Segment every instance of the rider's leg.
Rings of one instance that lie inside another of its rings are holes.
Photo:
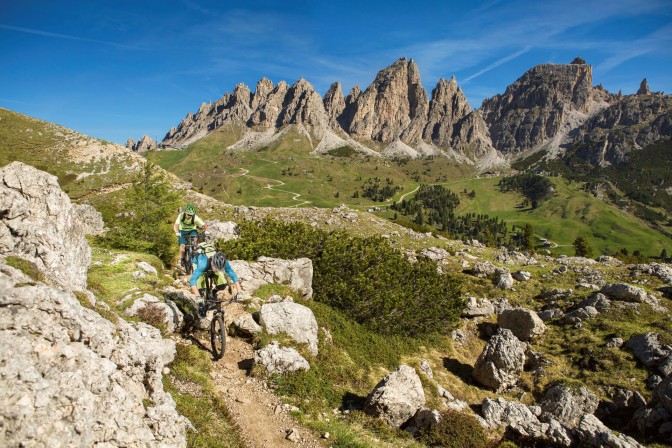
[[[182,260],[184,253],[185,248],[185,244],[180,244],[179,249],[179,260]]]

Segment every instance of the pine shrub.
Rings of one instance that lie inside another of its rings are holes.
[[[310,228],[300,223],[281,223],[270,219],[259,222],[244,222],[240,224],[241,238],[224,243],[220,247],[230,258],[255,259],[260,256],[291,258],[309,257],[313,262],[314,270],[313,288],[316,300],[341,310],[358,322],[380,333],[421,336],[436,332],[444,333],[453,328],[458,321],[464,304],[461,298],[460,282],[454,277],[438,274],[434,262],[422,259],[412,265],[402,253],[393,248],[385,239],[378,237],[365,238],[348,236],[345,232],[329,232]]]
[[[431,447],[460,448],[485,448],[487,445],[487,438],[483,429],[476,419],[470,415],[452,410],[448,410],[441,413],[441,421],[428,430],[421,432],[420,438],[422,442]]]
[[[132,187],[126,190],[124,201],[124,215],[110,224],[111,230],[102,238],[101,243],[114,248],[148,253],[158,256],[164,263],[169,264],[175,256],[177,252],[176,238],[172,228],[175,212],[180,204],[181,193],[174,190],[165,177],[154,164],[147,162],[133,183]]]

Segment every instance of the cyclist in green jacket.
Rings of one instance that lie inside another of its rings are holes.
[[[196,209],[192,204],[188,204],[183,212],[179,214],[174,224],[174,231],[178,239],[180,253],[179,254],[179,260],[181,260],[184,254],[185,246],[187,242],[187,237],[191,235],[197,235],[199,229],[203,228],[206,232],[208,227],[201,218],[196,215]]]

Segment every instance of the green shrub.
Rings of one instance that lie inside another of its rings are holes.
[[[34,263],[23,258],[11,255],[6,257],[6,264],[19,270],[32,279],[39,282],[45,282],[45,276]]]
[[[270,219],[259,222],[244,222],[240,224],[241,238],[224,243],[220,247],[231,258],[255,259],[262,255],[289,259],[303,257],[312,258],[314,269],[313,287],[315,299],[343,311],[360,323],[381,333],[420,336],[436,332],[444,333],[453,328],[458,321],[464,304],[460,297],[460,282],[454,277],[437,274],[435,263],[422,259],[412,265],[404,255],[396,250],[384,239],[379,237],[365,238],[348,236],[345,232],[329,232],[310,228],[300,223],[281,223]]]
[[[470,415],[451,410],[448,410],[441,413],[441,421],[428,430],[422,431],[420,437],[422,442],[432,447],[461,448],[478,448],[487,446],[487,438],[483,429],[476,419]]]
[[[110,231],[101,239],[102,243],[114,248],[154,254],[167,264],[171,262],[177,252],[176,239],[172,228],[174,215],[180,203],[181,193],[174,190],[163,174],[158,170],[157,166],[147,162],[133,183],[132,188],[127,189],[124,200],[124,216],[116,219],[110,226]]]

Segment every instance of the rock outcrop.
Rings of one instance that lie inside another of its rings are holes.
[[[127,139],[126,147],[132,151],[142,153],[158,149],[158,143],[148,135],[143,135],[140,141],[136,142],[131,138]]]
[[[0,255],[13,254],[24,258],[36,264],[40,271],[48,272],[51,279],[70,290],[86,290],[87,272],[91,257],[91,252],[85,238],[86,225],[78,220],[78,207],[74,206],[68,197],[60,188],[56,177],[19,162],[13,162],[0,169],[0,209],[4,210],[0,216]]]
[[[230,262],[232,267],[241,281],[242,288],[247,292],[251,294],[260,287],[266,284],[284,284],[289,286],[307,298],[312,297],[313,289],[312,290],[313,267],[312,262],[309,258],[304,258],[293,260],[287,260],[265,257],[259,257],[256,262],[250,263],[238,260],[234,260]]]
[[[577,147],[576,154],[594,165],[603,166],[628,162],[631,153],[661,139],[669,140],[672,136],[672,96],[652,95],[627,95],[614,104],[602,110],[588,120],[575,131],[575,135],[570,143]]]
[[[113,322],[80,304],[90,302],[91,293],[86,292],[86,273],[91,253],[77,218],[77,210],[59,187],[55,177],[15,161],[0,170],[0,199],[4,211],[0,225],[2,252],[0,265],[0,358],[12,361],[0,363],[0,419],[3,423],[0,438],[1,446],[33,446],[186,447],[186,428],[189,423],[177,413],[175,402],[163,389],[162,371],[175,355],[175,343],[162,338],[159,330],[144,323]],[[8,255],[24,258],[37,266],[44,279],[32,278],[5,263]]]
[[[323,100],[330,126],[335,129],[340,129],[339,119],[343,113],[346,107],[345,99],[343,95],[340,81],[332,84],[326,93]]]

